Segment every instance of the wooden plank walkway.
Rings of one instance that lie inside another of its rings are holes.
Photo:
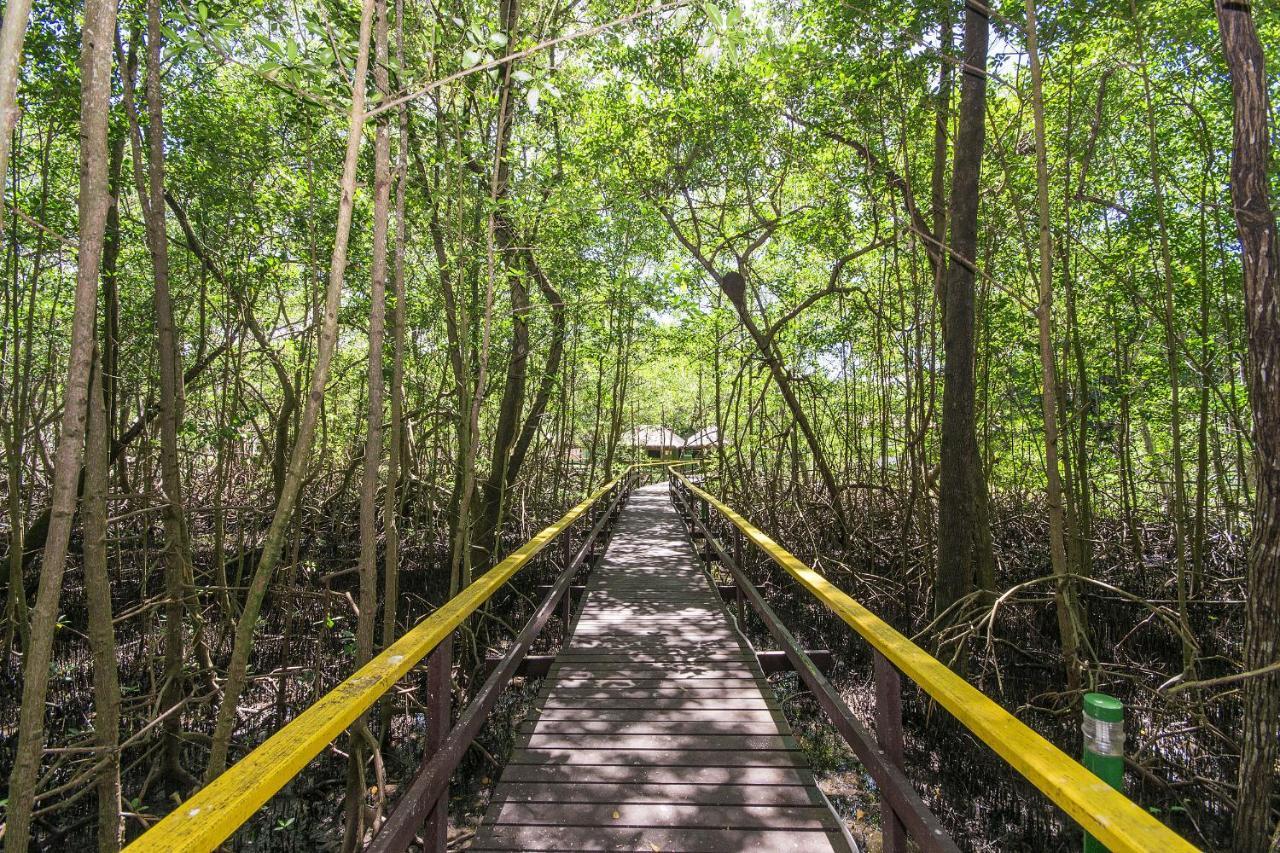
[[[850,851],[840,826],[820,792],[748,644],[737,632],[688,541],[663,484],[637,489],[622,513],[603,561],[592,573],[571,639],[555,661],[537,702],[535,718],[523,723],[517,744],[470,850]]]

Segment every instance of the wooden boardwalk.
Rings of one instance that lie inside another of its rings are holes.
[[[849,851],[851,846],[819,790],[748,644],[737,631],[701,567],[667,495],[665,483],[636,490],[623,511],[603,561],[592,573],[571,639],[555,661],[537,702],[535,717],[523,724],[516,747],[470,850]]]

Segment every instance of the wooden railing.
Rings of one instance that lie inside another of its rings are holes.
[[[428,718],[423,764],[412,784],[408,785],[369,848],[375,850],[403,850],[416,834],[427,835],[432,849],[443,850],[448,779],[546,622],[564,601],[578,568],[591,560],[629,492],[649,465],[636,465],[595,492],[467,587],[213,781],[185,801],[126,848],[127,853],[193,853],[215,849],[420,662],[428,656],[427,693]],[[563,545],[560,576],[531,618],[452,727],[450,703],[451,638],[455,630],[548,547],[558,541]],[[571,550],[570,530],[581,520],[586,531],[576,552]]]
[[[903,835],[909,835],[923,851],[951,851],[957,849],[903,775],[899,672],[914,682],[977,737],[1087,831],[1115,853],[1182,853],[1194,847],[944,665],[810,568],[729,507],[672,468],[670,474],[671,495],[694,536],[705,541],[704,557],[720,562],[734,578],[740,603],[749,602],[775,640],[783,647],[794,668],[872,776],[881,792],[886,851],[906,850]],[[801,649],[742,569],[745,545],[755,546],[871,645],[876,658],[877,738],[867,732],[823,675]],[[712,534],[711,511],[718,513],[735,540],[727,546]]]

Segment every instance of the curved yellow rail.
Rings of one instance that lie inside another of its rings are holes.
[[[754,544],[952,714],[974,734],[1085,829],[1115,853],[1178,853],[1197,849],[1067,755],[937,660],[788,552],[736,512],[673,469],[672,474],[694,493],[719,511]]]
[[[632,466],[542,531],[429,616],[208,785],[189,798],[127,847],[125,853],[201,853],[215,849],[418,663],[574,521],[578,519],[636,467]]]

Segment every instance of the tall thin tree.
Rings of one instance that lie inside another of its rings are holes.
[[[0,201],[4,200],[4,183],[7,179],[12,135],[17,122],[18,112],[16,96],[19,73],[21,68],[23,47],[32,5],[31,0],[10,0],[3,12],[3,21],[0,25]],[[0,237],[4,234],[5,216],[0,212]]]
[[[378,489],[382,459],[384,404],[383,362],[386,318],[387,253],[391,178],[390,155],[390,114],[382,113],[376,119],[374,153],[373,222],[367,376],[367,419],[359,509],[359,602],[356,636],[356,666],[363,665],[372,657],[377,616]],[[366,828],[364,804],[365,788],[364,763],[368,748],[378,747],[368,732],[367,715],[363,715],[351,726],[344,850],[353,851],[362,843]],[[376,0],[376,21],[374,35],[374,78],[381,98],[390,96],[388,36],[389,29],[387,0]]]
[[[159,0],[146,1],[147,63],[145,94],[147,109],[145,172],[142,163],[142,140],[132,102],[132,68],[126,75],[126,107],[130,114],[135,178],[152,266],[160,384],[161,485],[164,496],[165,611],[164,668],[160,703],[163,712],[174,708],[183,700],[187,681],[184,670],[185,645],[183,618],[193,561],[186,519],[178,441],[183,405],[182,371],[176,322],[170,287],[169,260],[164,197],[166,143],[163,120],[162,73],[162,36]],[[193,780],[181,766],[180,714],[168,712],[164,721],[164,767],[171,782],[184,785]]]
[[[1231,199],[1242,250],[1249,357],[1248,379],[1256,450],[1257,488],[1248,568],[1244,666],[1249,672],[1271,667],[1269,672],[1249,677],[1243,684],[1244,718],[1234,838],[1235,853],[1263,853],[1280,843],[1280,828],[1271,825],[1275,770],[1280,744],[1280,672],[1275,669],[1280,653],[1280,237],[1269,191],[1269,103],[1263,50],[1248,4],[1227,0],[1215,0],[1222,44],[1231,77],[1234,105]]]
[[[17,739],[9,785],[6,849],[17,851],[27,850],[44,738],[45,706],[52,661],[52,646],[84,451],[100,265],[110,197],[108,182],[108,130],[116,8],[115,0],[86,0],[80,50],[81,100],[79,175],[79,253],[69,361],[60,435],[56,452],[49,529],[45,543],[35,604],[31,611],[30,641],[23,660],[23,685]]]
[[[108,566],[107,519],[107,498],[110,462],[103,362],[95,359],[94,376],[91,382],[86,447],[83,511],[85,594],[88,612],[88,635],[93,662],[94,704],[94,740],[98,751],[97,760],[98,853],[117,853],[123,840],[119,739],[121,697]]]
[[[983,565],[989,563],[990,535],[985,507],[985,480],[976,441],[975,388],[975,286],[978,238],[979,183],[985,138],[986,93],[989,26],[986,9],[968,3],[965,14],[964,47],[958,129],[955,140],[949,224],[949,254],[945,279],[943,332],[945,359],[942,420],[937,571],[934,593],[936,613],[943,614],[973,589]]]
[[[1036,158],[1039,267],[1037,317],[1041,373],[1047,505],[1052,572],[1057,578],[1055,596],[1059,634],[1069,690],[1077,689],[1081,681],[1079,649],[1082,644],[1083,620],[1076,581],[1068,577],[1068,566],[1065,532],[1065,507],[1059,459],[1059,435],[1057,397],[1058,388],[1053,337],[1053,245],[1050,216],[1048,150],[1046,134],[1042,71],[1038,43],[1038,30],[1035,0],[1026,0],[1026,43],[1029,60]]]

